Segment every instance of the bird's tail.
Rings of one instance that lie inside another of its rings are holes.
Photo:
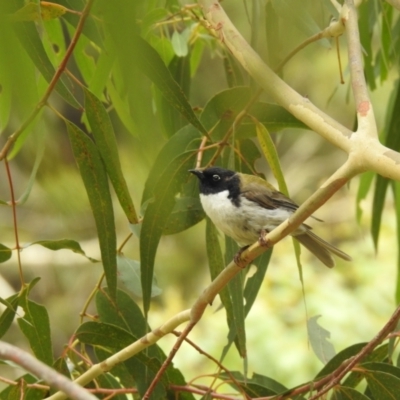
[[[333,258],[331,253],[347,261],[351,261],[352,259],[350,256],[313,233],[312,231],[308,230],[306,232],[299,235],[294,236],[298,241],[318,258],[322,262],[328,267],[331,268],[335,266],[335,262]]]

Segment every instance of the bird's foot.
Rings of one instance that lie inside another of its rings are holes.
[[[246,260],[242,258],[242,253],[250,246],[245,246],[241,248],[240,248],[238,252],[236,253],[234,257],[234,261],[237,266],[241,268],[245,268],[247,266],[248,262],[246,262]]]
[[[266,239],[266,234],[269,232],[264,229],[263,228],[260,232],[259,238],[258,241],[261,247],[270,247],[269,245],[269,241],[270,240]]]

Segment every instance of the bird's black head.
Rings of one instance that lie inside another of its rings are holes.
[[[200,193],[206,195],[215,194],[227,190],[229,191],[229,197],[235,204],[239,201],[240,189],[240,180],[239,176],[236,172],[218,167],[211,167],[203,170],[198,170],[194,169],[189,171],[198,177],[199,183]]]

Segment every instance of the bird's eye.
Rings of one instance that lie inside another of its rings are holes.
[[[212,176],[213,181],[216,182],[220,180],[222,178],[218,175],[216,174]]]

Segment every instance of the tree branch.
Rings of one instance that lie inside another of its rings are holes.
[[[51,386],[62,391],[65,395],[65,397],[70,397],[76,400],[96,400],[95,396],[89,393],[83,388],[37,359],[33,356],[17,347],[0,340],[0,358],[11,361],[15,363],[46,382]]]

